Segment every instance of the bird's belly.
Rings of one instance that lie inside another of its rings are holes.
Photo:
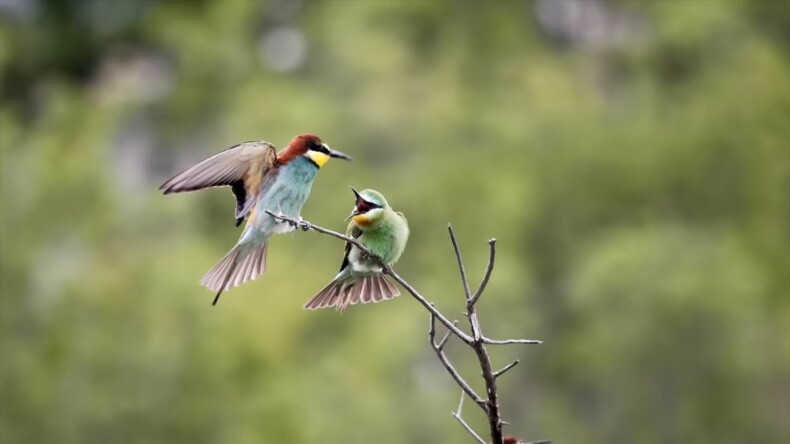
[[[367,260],[363,261],[358,260],[356,261],[351,261],[349,262],[352,268],[352,271],[357,274],[374,274],[382,272],[382,267],[375,263]]]
[[[273,226],[272,231],[273,233],[278,234],[288,233],[294,231],[295,227],[285,222],[281,222]]]
[[[355,246],[354,245],[349,253],[349,263],[353,272],[357,274],[373,274],[382,272],[382,267],[376,262],[367,258],[363,258],[360,250]]]

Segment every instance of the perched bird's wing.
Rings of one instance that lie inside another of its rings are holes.
[[[263,141],[254,141],[239,144],[201,162],[166,181],[160,188],[166,194],[194,191],[210,187],[225,186],[230,186],[237,202],[235,215],[237,220],[237,226],[241,223],[250,210],[256,200],[262,180],[266,173],[277,166],[277,155],[274,147],[271,143]]]
[[[362,230],[358,227],[354,221],[351,221],[348,227],[346,232],[346,236],[351,238],[356,239],[362,234]],[[345,243],[344,255],[342,263],[340,269],[341,272],[348,266],[349,262],[348,258],[352,247],[352,245],[349,241]]]

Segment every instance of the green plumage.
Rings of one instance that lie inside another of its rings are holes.
[[[339,273],[332,282],[323,289],[304,306],[309,309],[315,309],[334,306],[339,311],[343,311],[347,306],[358,303],[377,302],[390,299],[399,295],[399,290],[382,275],[382,269],[379,260],[385,265],[392,265],[399,259],[405,248],[409,235],[408,224],[404,214],[393,211],[381,193],[372,190],[366,190],[356,194],[357,200],[346,235],[356,239],[370,251],[374,258],[367,255],[351,243],[346,243],[344,256]]]

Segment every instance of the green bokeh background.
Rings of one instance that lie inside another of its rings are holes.
[[[462,319],[462,292],[446,231],[447,222],[454,223],[474,286],[483,273],[489,236],[498,238],[497,268],[479,311],[488,336],[544,339],[543,346],[493,348],[494,367],[522,360],[499,384],[507,432],[526,439],[550,438],[557,443],[787,443],[790,437],[790,2],[783,0],[593,1],[310,1],[0,0],[0,204],[0,443],[471,443],[451,415],[460,393],[427,346],[427,312],[407,295],[385,304],[353,307],[344,314],[305,311],[300,306],[332,277],[343,253],[340,241],[313,233],[279,236],[271,241],[267,276],[227,293],[216,308],[198,280],[237,239],[228,190],[163,197],[156,186],[182,168],[240,141],[264,139],[283,147],[297,133],[311,132],[358,159],[354,164],[332,161],[321,171],[302,216],[315,223],[340,230],[354,200],[347,187],[376,188],[409,217],[413,237],[396,270],[451,317]],[[463,373],[481,389],[475,356],[453,342],[448,351]],[[485,417],[468,403],[464,417],[483,434]]]

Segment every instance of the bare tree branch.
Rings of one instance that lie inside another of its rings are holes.
[[[384,272],[390,276],[425,307],[433,315],[446,327],[454,334],[466,344],[471,344],[473,340],[472,337],[465,333],[441,313],[407,282],[389,267],[385,267]]]
[[[455,419],[459,421],[466,431],[472,435],[479,444],[486,444],[484,440],[463,420],[462,415],[462,411],[465,394],[462,390],[458,407],[456,412],[452,413],[452,415]]]
[[[506,372],[514,367],[518,364],[519,364],[519,360],[515,360],[500,370],[493,373],[493,377],[497,378],[502,375]]]
[[[266,211],[270,216],[306,231],[311,230],[341,239],[355,246],[378,262],[382,268],[382,272],[390,276],[430,312],[429,328],[429,342],[440,361],[451,376],[462,389],[461,400],[457,411],[452,414],[479,444],[487,444],[461,417],[464,395],[469,396],[487,414],[492,444],[503,444],[502,426],[507,422],[502,421],[498,403],[496,379],[517,365],[517,360],[494,373],[485,345],[532,344],[539,344],[543,341],[526,339],[514,339],[496,340],[485,337],[480,326],[475,306],[488,285],[495,263],[495,239],[489,239],[489,260],[482,281],[474,293],[471,293],[461,253],[452,226],[448,224],[448,229],[455,254],[464,290],[466,306],[466,314],[471,330],[471,336],[458,328],[457,321],[451,321],[440,312],[424,297],[390,267],[383,263],[356,239],[348,237],[340,233],[317,226],[303,220],[291,218],[284,215]],[[449,360],[443,350],[451,335],[455,335],[464,343],[474,350],[479,362],[486,387],[487,399],[480,397],[458,372]],[[436,322],[437,318],[448,330],[440,341],[436,343]],[[546,443],[549,441],[538,441],[534,443]]]
[[[488,240],[489,246],[489,258],[488,262],[483,279],[475,292],[472,297],[471,302],[472,305],[475,305],[482,294],[484,292],[494,268],[495,262],[496,247],[495,249],[496,238],[493,238]]]
[[[448,330],[437,346],[439,350],[443,350],[443,349],[446,344],[452,333],[450,330]],[[455,319],[452,324],[457,325],[457,321]]]
[[[537,345],[542,344],[542,340],[520,339],[516,339],[496,340],[490,339],[486,337],[480,338],[484,344],[491,345],[509,345],[513,344],[532,345]]]
[[[458,244],[454,235],[453,229],[451,224],[448,224],[448,229],[450,233],[451,240],[455,253],[460,273],[466,299],[469,304],[472,298],[470,291],[468,282],[463,261]]]
[[[448,372],[461,388],[483,411],[487,413],[487,406],[485,400],[481,398],[459,374],[435,340],[435,317],[431,314],[429,329],[429,338],[431,346],[439,359],[445,367]]]

